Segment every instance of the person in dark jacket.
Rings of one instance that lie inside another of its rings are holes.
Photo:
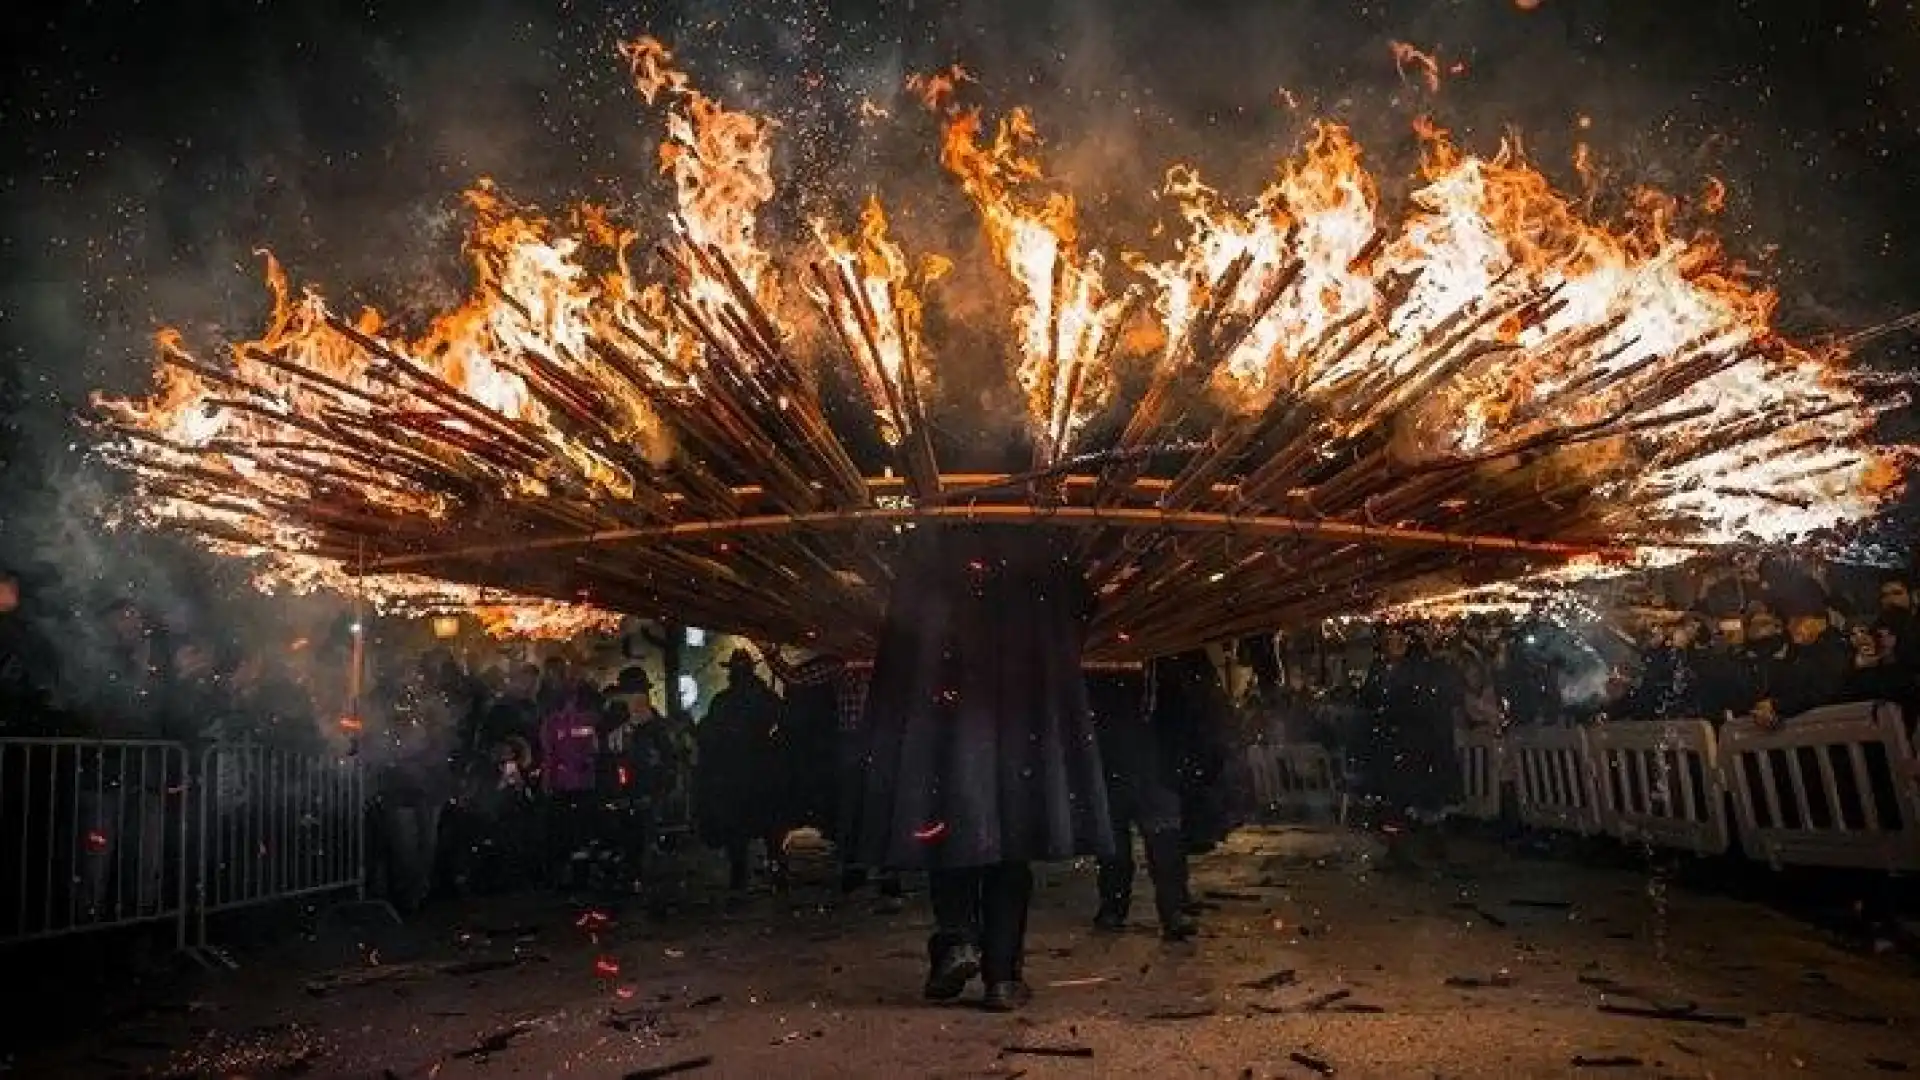
[[[775,888],[784,888],[786,882],[784,789],[779,780],[783,766],[783,703],[759,674],[753,655],[739,648],[727,660],[729,685],[716,695],[698,731],[698,768],[695,781],[696,816],[702,837],[710,846],[725,849],[729,860],[729,888],[737,894],[749,885],[750,845],[754,839],[764,839]]]
[[[1087,682],[1114,829],[1114,855],[1098,859],[1099,908],[1093,920],[1097,929],[1114,933],[1125,929],[1130,911],[1135,872],[1132,832],[1137,829],[1141,835],[1163,938],[1171,942],[1189,939],[1198,929],[1185,909],[1190,899],[1187,849],[1182,832],[1182,803],[1175,770],[1185,751],[1174,734],[1157,721],[1144,674],[1131,672],[1095,673]]]
[[[531,664],[520,664],[509,673],[503,688],[486,709],[477,741],[477,748],[493,756],[497,747],[517,738],[530,748],[539,741],[541,711],[537,697],[540,683],[540,668]]]
[[[822,817],[826,820],[813,822],[834,842],[841,864],[841,893],[850,896],[874,882],[877,886],[876,914],[894,914],[904,909],[904,888],[899,872],[883,870],[876,875],[849,858],[850,840],[839,832],[848,815],[842,809],[861,796],[866,768],[866,740],[863,729],[865,703],[869,692],[871,668],[825,652],[796,665],[787,661],[777,645],[758,645],[761,657],[784,686],[790,725],[822,732],[822,718],[832,744],[825,749],[815,742],[811,750],[794,750],[790,768],[804,775],[797,801],[814,809],[796,812],[802,820]],[[820,762],[833,761],[832,772],[827,775]]]
[[[985,1006],[999,1010],[1015,1009],[1031,995],[1023,979],[1026,924],[1032,889],[1031,862],[1113,853],[1113,828],[1081,659],[1093,601],[1069,538],[1047,530],[959,525],[915,530],[898,565],[878,648],[864,726],[869,766],[843,835],[850,838],[856,860],[864,865],[927,870],[935,922],[925,994],[936,1001],[958,998],[977,975],[986,981]]]
[[[1787,643],[1770,658],[1767,695],[1756,715],[1765,723],[1782,723],[1820,706],[1839,703],[1848,699],[1853,674],[1853,652],[1844,637],[1831,627],[1825,594],[1812,589],[1783,593],[1777,601],[1786,620]]]
[[[1887,574],[1879,585],[1879,609],[1874,621],[1877,635],[1876,648],[1887,671],[1880,677],[1886,696],[1902,706],[1909,726],[1920,720],[1920,621],[1914,610],[1911,587],[1907,578],[1899,574]]]
[[[1735,614],[1719,619],[1713,626],[1711,636],[1698,658],[1701,713],[1712,724],[1718,725],[1730,719],[1749,715],[1762,694],[1760,673],[1746,647],[1745,623]]]
[[[643,668],[633,664],[621,669],[614,684],[604,689],[601,739],[603,762],[601,788],[617,811],[615,823],[631,883],[651,884],[650,863],[661,808],[674,783],[677,755],[663,717],[652,703],[652,681]]]
[[[1454,754],[1449,713],[1442,708],[1440,664],[1398,626],[1387,626],[1380,635],[1380,652],[1361,693],[1370,727],[1357,746],[1356,758],[1370,824],[1386,847],[1388,866],[1398,869],[1411,868],[1413,861],[1408,846],[1409,839],[1435,857],[1444,858],[1437,825],[1446,808],[1455,798],[1459,772]]]
[[[387,713],[385,736],[376,755],[375,787],[381,814],[381,833],[384,837],[389,899],[402,913],[419,909],[431,892],[438,864],[440,821],[453,787],[447,751],[455,739],[456,718],[450,704],[420,673],[394,690]]]
[[[1148,670],[1151,719],[1162,740],[1173,774],[1171,782],[1180,799],[1183,837],[1190,853],[1204,853],[1213,849],[1240,823],[1240,815],[1252,808],[1236,806],[1226,779],[1230,727],[1235,713],[1208,652],[1199,648],[1156,661]]]

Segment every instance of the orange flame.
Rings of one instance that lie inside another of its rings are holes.
[[[764,303],[772,303],[771,258],[756,244],[757,212],[775,193],[771,170],[771,124],[753,115],[728,109],[692,87],[689,77],[674,65],[672,53],[655,38],[643,37],[618,45],[619,53],[628,61],[636,88],[649,105],[661,98],[667,99],[666,132],[659,151],[662,172],[673,177],[681,226],[692,243],[717,246],[733,264],[747,286]]]
[[[1162,368],[1208,372],[1215,397],[1235,414],[1305,404],[1333,443],[1376,432],[1400,465],[1480,463],[1494,481],[1519,447],[1580,484],[1601,528],[1629,535],[1651,527],[1690,541],[1777,540],[1871,513],[1897,482],[1899,454],[1859,446],[1874,413],[1836,374],[1835,361],[1783,342],[1771,327],[1776,299],[1707,235],[1685,235],[1681,202],[1654,190],[1633,191],[1618,222],[1593,220],[1600,175],[1583,143],[1576,155],[1585,201],[1558,193],[1510,135],[1489,157],[1466,153],[1430,118],[1416,122],[1422,163],[1406,212],[1389,221],[1359,147],[1345,128],[1323,123],[1259,196],[1236,204],[1183,164],[1167,170],[1163,193],[1185,229],[1170,259],[1129,258],[1146,285],[1122,291],[1109,285],[1105,252],[1082,250],[1076,201],[1045,173],[1031,114],[1014,108],[991,125],[956,99],[973,78],[958,66],[908,84],[944,120],[939,157],[978,210],[994,259],[1012,281],[1014,369],[1043,458],[1063,457],[1114,389],[1109,360],[1118,347],[1150,344]],[[770,121],[725,108],[697,90],[660,41],[642,37],[619,46],[639,95],[665,112],[659,165],[674,187],[673,233],[700,257],[677,262],[673,284],[643,281],[629,262],[638,231],[592,205],[550,219],[516,204],[485,179],[466,194],[473,292],[409,338],[371,309],[346,322],[266,256],[271,309],[263,331],[221,363],[204,361],[173,328],[155,335],[161,362],[152,394],[139,400],[96,398],[101,414],[128,437],[111,449],[143,485],[131,515],[197,530],[214,550],[262,559],[262,580],[297,591],[328,586],[411,609],[481,608],[488,631],[551,636],[614,624],[607,611],[397,575],[355,575],[332,521],[378,520],[416,543],[504,507],[561,505],[555,521],[597,519],[584,508],[657,521],[677,451],[655,410],[661,400],[699,400],[707,347],[690,309],[722,327],[739,312],[720,262],[770,311],[778,291],[773,260],[759,242],[758,215],[773,194]],[[896,388],[927,384],[922,293],[948,265],[935,255],[913,269],[873,198],[851,237],[813,223],[828,261],[865,299],[872,331],[880,375]],[[1437,91],[1443,67],[1435,55],[1395,42],[1399,70]],[[1708,177],[1696,208],[1709,216],[1725,208],[1726,184]],[[1128,333],[1134,299],[1151,295],[1155,325]],[[887,407],[878,420],[891,441],[907,420]]]
[[[1397,69],[1403,79],[1408,77],[1410,69],[1425,85],[1430,93],[1437,93],[1440,87],[1441,75],[1441,66],[1436,56],[1406,42],[1396,40],[1388,43]]]
[[[1050,460],[1070,451],[1079,432],[1112,393],[1109,357],[1131,304],[1130,296],[1111,294],[1104,280],[1105,255],[1098,251],[1082,254],[1077,248],[1076,203],[1066,192],[1035,190],[1045,183],[1045,174],[1033,154],[1040,140],[1028,112],[1015,108],[996,123],[990,143],[984,141],[980,112],[949,108],[942,141],[941,161],[978,208],[996,261],[1011,275],[1018,300],[1013,320],[1019,352],[1015,375],[1026,396],[1040,458]],[[965,74],[956,68],[951,74],[910,80],[910,84],[930,106],[945,106]]]

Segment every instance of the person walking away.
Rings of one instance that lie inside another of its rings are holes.
[[[900,873],[881,869],[877,875],[850,859],[850,842],[840,829],[843,807],[858,797],[866,766],[862,727],[864,708],[870,688],[871,666],[859,666],[826,652],[796,665],[786,661],[778,646],[762,645],[758,647],[769,668],[786,687],[787,714],[793,727],[817,725],[820,713],[830,714],[835,766],[823,816],[823,832],[834,842],[841,865],[841,893],[849,896],[865,887],[871,878],[876,878],[879,897],[875,913],[892,914],[904,909],[904,892]],[[796,767],[806,769],[811,758],[796,751]]]
[[[440,819],[450,793],[451,777],[447,751],[454,744],[456,720],[444,699],[429,686],[422,673],[418,673],[398,690],[390,711],[382,753],[384,758],[375,779],[381,805],[382,833],[386,840],[389,899],[402,914],[418,911],[431,893],[437,861]]]
[[[1216,667],[1205,649],[1195,649],[1155,661],[1147,670],[1150,712],[1175,773],[1170,780],[1181,802],[1182,833],[1189,854],[1204,854],[1214,849],[1237,825],[1250,807],[1236,804],[1235,793],[1225,780],[1235,711]],[[1241,794],[1250,802],[1250,792]]]
[[[565,887],[576,884],[575,862],[584,857],[582,850],[589,838],[599,744],[599,717],[583,685],[574,679],[565,660],[556,658],[547,662],[539,704],[541,714],[539,749],[541,787],[547,804],[548,863],[555,885]]]
[[[615,684],[606,691],[604,751],[613,766],[613,787],[617,798],[625,801],[621,846],[630,876],[639,884],[648,883],[650,857],[656,834],[658,805],[670,786],[675,754],[663,720],[651,700],[652,682],[642,667],[629,666],[622,669]]]
[[[1187,850],[1182,825],[1180,794],[1172,773],[1184,750],[1156,720],[1144,672],[1101,672],[1088,677],[1088,694],[1102,763],[1114,833],[1114,853],[1097,861],[1098,910],[1093,923],[1103,932],[1124,932],[1130,912],[1135,873],[1132,832],[1140,832],[1163,939],[1173,943],[1191,938],[1199,929],[1185,910],[1190,898]]]
[[[955,525],[916,530],[906,538],[881,633],[863,726],[868,768],[844,831],[862,865],[927,870],[935,922],[924,994],[936,1002],[958,998],[977,976],[987,983],[983,1005],[1001,1011],[1017,1008],[1031,996],[1024,979],[1024,944],[1033,884],[1031,861],[1112,855],[1114,833],[1082,666],[1086,629],[1094,604],[1068,536],[1038,529]]]
[[[1437,830],[1446,807],[1453,803],[1458,771],[1451,744],[1451,727],[1439,706],[1439,678],[1422,642],[1414,642],[1399,626],[1387,625],[1378,632],[1380,651],[1362,694],[1369,724],[1357,748],[1367,824],[1386,847],[1386,868],[1405,871],[1418,866],[1411,847],[1436,860],[1444,860],[1444,840]]]
[[[699,741],[695,787],[696,815],[702,837],[708,845],[726,851],[729,864],[729,891],[738,896],[749,886],[751,843],[758,838],[765,842],[769,869],[777,891],[786,886],[784,790],[780,784],[783,703],[759,674],[756,661],[746,649],[736,649],[727,661],[728,684],[714,698],[696,733]]]

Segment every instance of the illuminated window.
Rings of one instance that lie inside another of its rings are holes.
[[[698,648],[705,646],[707,635],[705,629],[694,627],[687,627],[684,632],[684,641],[687,647]]]
[[[683,674],[678,677],[678,688],[681,707],[686,710],[693,710],[698,700],[698,687],[694,676]]]

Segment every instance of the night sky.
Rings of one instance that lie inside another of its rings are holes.
[[[1720,231],[1782,289],[1784,325],[1806,335],[1860,328],[1920,306],[1920,219],[1913,179],[1920,136],[1920,14],[1912,3],[1582,0],[1409,2],[995,0],[642,4],[420,0],[392,4],[283,0],[252,4],[118,2],[8,5],[0,205],[6,451],[15,463],[0,480],[6,559],[44,558],[20,523],[77,506],[68,477],[73,415],[90,387],[136,390],[146,382],[148,334],[175,322],[203,345],[253,329],[263,309],[255,247],[272,246],[299,278],[391,311],[451,300],[460,288],[458,191],[483,174],[542,206],[587,196],[643,216],[659,209],[651,120],[635,100],[612,43],[646,29],[667,39],[703,86],[730,102],[780,116],[779,167],[789,183],[776,219],[846,204],[873,185],[901,198],[910,228],[946,228],[955,203],[939,203],[933,125],[897,96],[903,75],[960,60],[980,75],[988,105],[1033,104],[1057,167],[1108,223],[1132,223],[1166,162],[1190,157],[1231,192],[1250,195],[1316,115],[1349,122],[1388,176],[1409,171],[1408,119],[1431,110],[1472,149],[1485,150],[1511,125],[1550,174],[1564,177],[1575,137],[1589,142],[1615,188],[1646,181],[1685,195],[1717,175],[1732,189]],[[1435,98],[1396,74],[1387,42],[1401,38],[1466,66]],[[901,121],[880,132],[853,126],[853,103],[863,96],[892,108]],[[1882,344],[1864,359],[1890,369],[1919,367],[1910,340]]]

